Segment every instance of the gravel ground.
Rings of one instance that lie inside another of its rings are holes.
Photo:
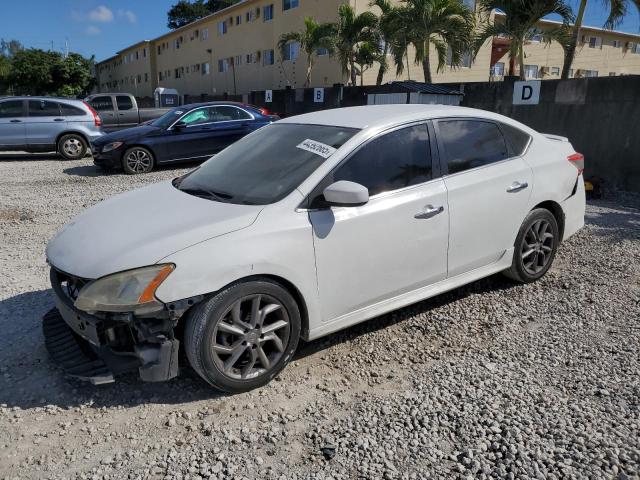
[[[586,228],[561,247],[555,265],[543,281],[527,286],[515,285],[498,275],[303,346],[295,359],[275,381],[260,390],[233,396],[218,395],[187,368],[179,378],[165,384],[144,384],[129,376],[112,385],[96,387],[68,380],[49,362],[43,343],[39,319],[52,305],[43,248],[56,231],[80,210],[117,193],[180,174],[183,170],[167,169],[139,177],[100,173],[89,161],[65,162],[49,157],[0,156],[0,263],[3,267],[0,288],[0,478],[185,479],[214,478],[316,479],[395,478],[640,478],[640,200],[630,196],[589,203]]]

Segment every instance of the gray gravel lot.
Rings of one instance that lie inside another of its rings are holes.
[[[123,191],[179,175],[184,169],[165,169],[140,177],[100,173],[88,159],[67,163],[50,156],[30,157],[0,154],[0,332],[0,479],[27,478],[275,479],[436,478],[640,478],[640,199],[631,195],[589,203],[586,228],[561,247],[554,267],[540,283],[520,287],[497,275],[301,347],[296,359],[271,385],[243,395],[225,396],[216,393],[187,368],[179,379],[163,384],[144,384],[129,376],[112,385],[97,387],[69,381],[50,362],[44,348],[39,319],[52,305],[44,254],[46,243],[65,222],[88,206]]]

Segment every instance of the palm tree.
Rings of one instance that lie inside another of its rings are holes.
[[[356,47],[355,62],[360,68],[360,85],[364,86],[364,73],[373,66],[376,61],[382,64],[384,60],[381,58],[383,54],[378,44],[373,42],[362,42]]]
[[[314,67],[314,60],[319,49],[326,49],[329,53],[333,53],[333,45],[332,41],[334,30],[333,24],[327,23],[320,23],[309,17],[304,18],[304,29],[297,32],[291,32],[281,35],[277,46],[284,58],[284,52],[289,43],[296,42],[300,44],[301,49],[305,52],[307,61],[305,87],[309,87],[311,74]]]
[[[401,73],[404,67],[403,62],[409,43],[415,48],[415,64],[422,64],[425,82],[432,82],[431,64],[431,47],[434,46],[437,57],[437,71],[442,71],[445,67],[447,60],[447,54],[450,50],[451,66],[460,66],[463,54],[470,49],[472,35],[475,23],[474,12],[458,0],[403,0],[403,4],[400,8],[400,24],[404,26],[404,30],[396,34],[405,37],[405,42],[397,41],[391,46],[398,73]]]
[[[375,41],[376,33],[376,29],[378,21],[377,16],[368,10],[360,14],[356,14],[355,9],[348,4],[343,4],[339,6],[338,15],[338,21],[335,26],[334,41],[335,54],[338,58],[343,71],[350,79],[352,85],[356,85],[356,49],[359,43]]]
[[[559,40],[561,44],[565,41],[566,33],[566,27],[572,19],[572,9],[562,0],[480,0],[479,5],[480,12],[489,16],[494,9],[500,10],[505,14],[504,22],[484,23],[475,39],[475,49],[476,53],[488,39],[498,36],[502,36],[510,39],[509,52],[511,60],[508,74],[513,75],[513,62],[518,61],[520,79],[525,79],[524,62],[524,46],[533,35],[542,33],[545,41]],[[557,28],[540,32],[536,30],[537,23],[544,17],[551,14],[557,14],[562,18],[565,28]]]
[[[587,0],[581,0],[576,18],[573,26],[571,30],[571,36],[568,43],[565,47],[565,55],[561,77],[563,79],[568,78],[575,55],[577,44],[580,37],[580,33],[587,4]],[[613,29],[621,22],[628,12],[629,7],[632,3],[640,11],[640,0],[604,0],[603,3],[608,6],[609,15],[603,27],[607,29]]]
[[[385,74],[388,70],[389,66],[387,60],[391,45],[398,40],[401,27],[399,23],[399,9],[392,4],[390,0],[373,0],[369,3],[371,7],[377,6],[380,10],[381,14],[378,20],[378,34],[383,43],[382,51],[378,60],[380,64],[376,81],[376,85],[381,85]]]

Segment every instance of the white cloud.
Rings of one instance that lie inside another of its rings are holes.
[[[106,23],[113,21],[114,15],[112,11],[108,7],[101,5],[96,8],[88,13],[88,19],[92,21]]]
[[[101,33],[101,29],[93,25],[91,25],[86,28],[85,33],[88,35],[97,35]]]
[[[129,22],[133,24],[137,22],[137,17],[135,13],[133,11],[129,10],[119,10],[118,13],[119,16],[126,19]]]

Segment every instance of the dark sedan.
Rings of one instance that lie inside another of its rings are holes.
[[[267,115],[265,111],[253,106],[234,102],[212,102],[186,105],[173,109],[154,121],[135,127],[115,132],[102,137],[91,145],[95,164],[105,169],[122,169],[129,174],[148,173],[154,166],[175,162],[205,160],[246,135],[278,119],[277,116]]]

